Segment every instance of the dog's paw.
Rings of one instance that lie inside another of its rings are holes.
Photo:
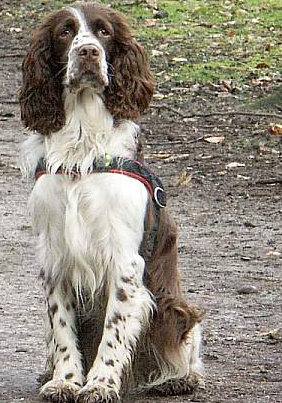
[[[102,385],[86,385],[86,386],[82,388],[78,394],[76,399],[76,403],[115,403],[119,401],[119,397],[116,392],[112,389]]]
[[[190,386],[191,390],[200,389],[205,389],[205,383],[204,376],[201,374],[197,372],[191,372],[188,377],[187,380],[188,385]]]
[[[41,387],[40,394],[44,400],[48,400],[55,403],[68,403],[75,402],[77,394],[81,387],[71,382],[64,380],[51,380]]]
[[[168,396],[183,395],[195,393],[194,392],[199,389],[204,389],[205,385],[203,376],[197,373],[192,373],[187,376],[180,378],[176,378],[170,379],[165,382],[161,384],[152,386],[146,391],[150,394],[162,396]]]

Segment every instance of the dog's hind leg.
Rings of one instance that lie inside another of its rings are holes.
[[[158,361],[159,367],[159,379],[146,386],[147,391],[150,393],[166,396],[167,395],[180,395],[193,393],[193,391],[199,388],[204,388],[203,364],[200,357],[201,333],[200,324],[197,323],[188,333],[184,341],[179,345],[178,349],[172,350],[166,353],[165,359],[161,359]]]
[[[146,350],[152,353],[149,357],[145,350],[145,358],[149,361],[154,357],[155,364],[147,367],[147,373],[142,374],[146,389],[165,395],[182,394],[189,393],[198,386],[203,386],[203,371],[200,356],[201,334],[200,323],[203,315],[193,307],[188,304],[181,292],[179,272],[177,268],[177,227],[167,211],[161,210],[159,214],[159,221],[156,246],[151,259],[147,264],[148,280],[148,288],[156,298],[156,311],[148,333],[145,338],[145,342],[150,347]],[[139,363],[136,368],[141,368]]]

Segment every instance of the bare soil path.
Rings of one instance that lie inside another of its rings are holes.
[[[152,109],[140,122],[146,141],[145,152],[152,167],[163,179],[171,199],[171,208],[180,228],[179,248],[184,290],[189,300],[205,309],[203,356],[206,370],[207,390],[192,396],[161,398],[138,396],[125,398],[125,402],[144,402],[269,403],[282,403],[282,349],[281,332],[274,330],[282,326],[281,265],[282,258],[281,193],[281,142],[279,136],[271,136],[267,130],[271,119],[243,116],[183,120],[170,111]],[[25,138],[20,121],[18,104],[14,103],[20,80],[21,57],[12,55],[21,54],[26,42],[24,37],[13,37],[0,31],[0,199],[1,213],[0,238],[0,401],[4,403],[39,403],[37,378],[44,370],[45,356],[42,316],[44,305],[38,274],[39,268],[35,258],[34,244],[26,206],[27,199],[32,185],[23,182],[16,164],[19,143]],[[182,106],[188,113],[195,108],[200,111],[231,109],[243,102],[236,95],[207,87],[191,92],[189,103]],[[208,135],[225,137],[222,142],[214,144],[198,139]]]

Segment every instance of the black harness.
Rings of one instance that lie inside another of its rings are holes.
[[[162,208],[166,206],[166,194],[164,188],[160,179],[156,176],[152,170],[143,163],[138,160],[133,160],[120,157],[116,157],[109,159],[104,158],[94,161],[89,171],[89,174],[100,173],[109,173],[122,174],[138,180],[144,184],[149,192],[157,208]],[[46,161],[42,158],[38,164],[35,173],[36,180],[41,176],[49,173],[46,168]],[[67,174],[78,177],[82,176],[76,166],[73,167],[71,171],[66,170],[63,165],[54,173],[59,174]]]

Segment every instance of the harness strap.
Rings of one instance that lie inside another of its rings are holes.
[[[156,176],[152,170],[140,161],[119,157],[115,157],[111,159],[103,158],[100,160],[94,161],[89,174],[94,173],[109,173],[122,174],[138,180],[144,184],[149,192],[157,208],[162,208],[166,206],[166,194],[164,188],[160,179]],[[46,168],[46,162],[42,157],[38,164],[35,173],[35,179],[38,180],[43,175],[49,173]],[[65,174],[77,177],[81,176],[79,169],[75,166],[69,173],[62,165],[54,174]]]

